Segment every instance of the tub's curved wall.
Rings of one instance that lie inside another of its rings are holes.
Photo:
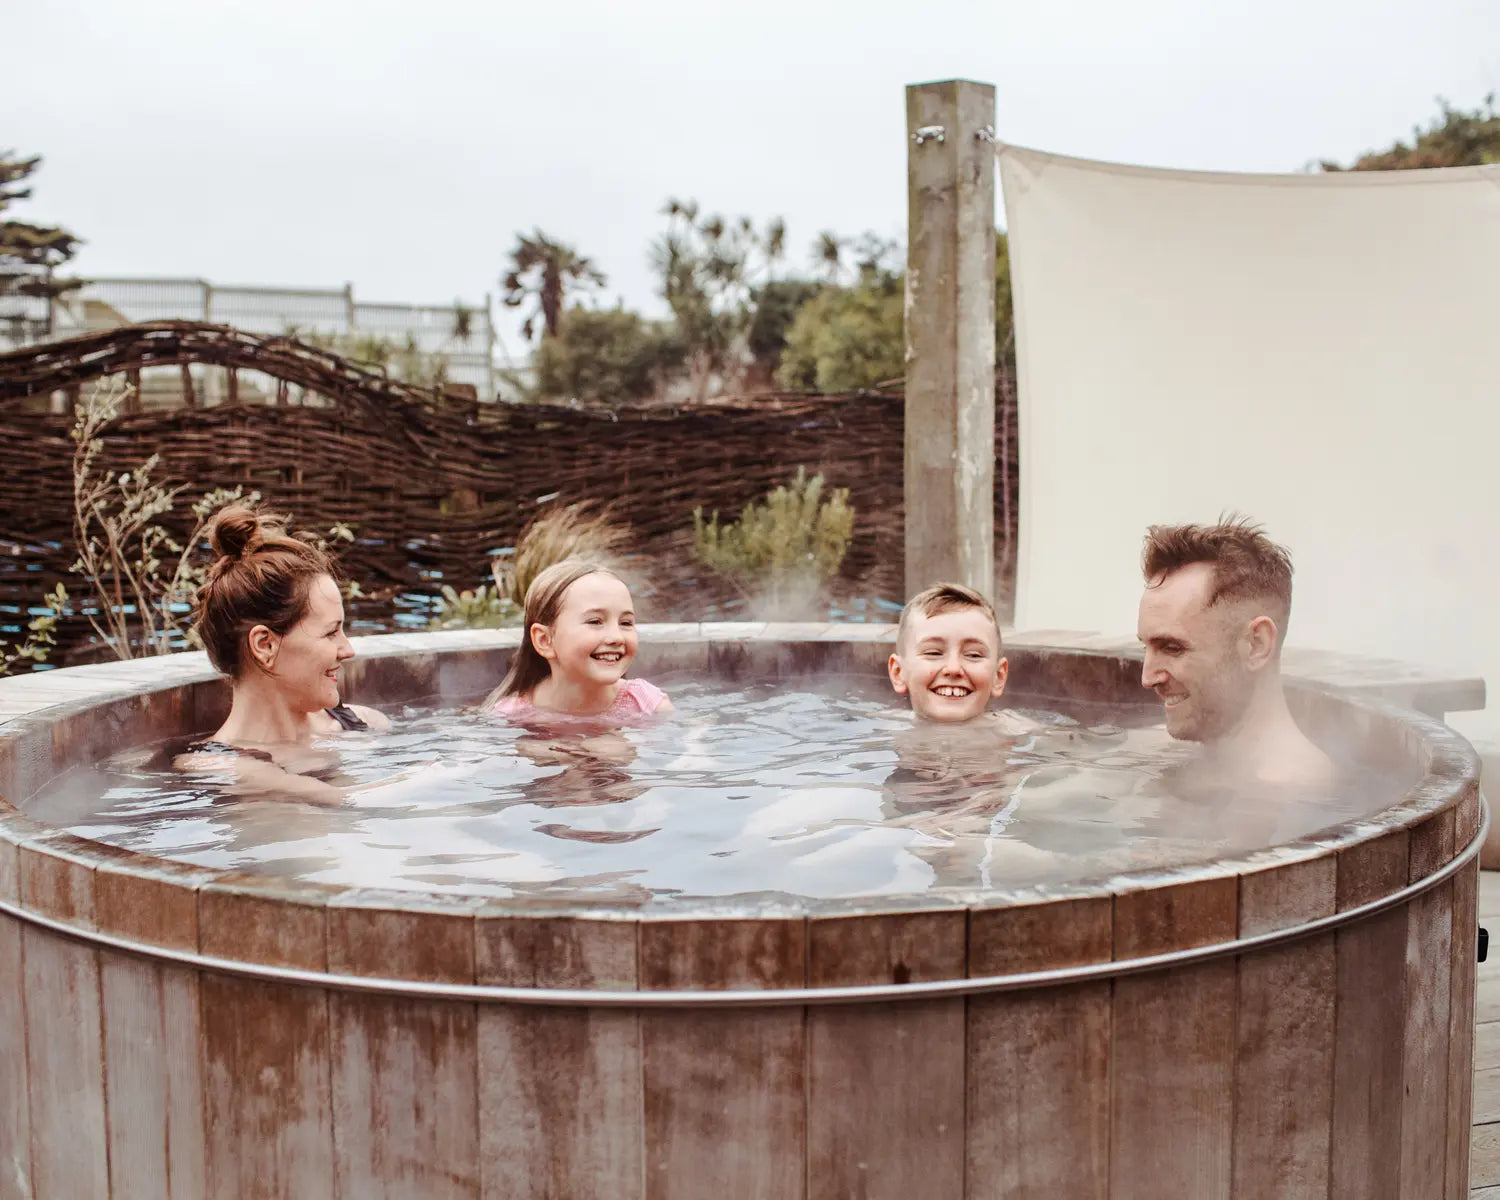
[[[1304,688],[1296,699],[1305,722],[1350,731],[1421,778],[1398,806],[1354,830],[1214,866],[949,907],[856,911],[836,904],[668,918],[297,885],[147,859],[40,826],[16,808],[60,768],[127,741],[211,726],[224,694],[193,655],[140,666],[57,675],[47,696],[78,688],[79,699],[0,723],[0,991],[0,1197],[706,1197],[1079,1198],[1462,1197],[1467,1191],[1477,869],[1473,866],[1382,914],[1279,946],[1146,974],[999,994],[892,1003],[723,1009],[549,1007],[366,994],[344,987],[259,980],[107,948],[35,922],[238,962],[407,980],[582,989],[776,989],[957,979],[1107,962],[1234,940],[1354,908],[1437,872],[1474,839],[1480,821],[1473,755],[1437,724]],[[878,633],[693,628],[655,633],[641,659],[733,674],[877,668],[888,649]],[[480,694],[499,675],[506,635],[379,639],[349,674],[354,700]],[[1134,696],[1138,670],[1116,656],[1012,647],[1016,679],[1034,694],[1109,700]]]

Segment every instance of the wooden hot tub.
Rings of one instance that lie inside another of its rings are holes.
[[[1479,808],[1474,754],[1452,731],[1416,713],[1304,683],[1292,697],[1303,724],[1414,780],[1398,803],[1373,818],[1239,860],[1052,889],[913,903],[710,904],[666,913],[305,886],[151,859],[79,839],[26,817],[27,800],[59,772],[120,746],[214,726],[227,697],[198,654],[0,682],[0,1197],[482,1197],[624,1200],[631,1197],[1120,1200],[1461,1198],[1467,1194]],[[891,631],[837,627],[647,627],[640,664],[748,676],[881,669]],[[493,683],[513,641],[504,633],[365,638],[346,679],[351,699],[379,704],[432,695],[471,699]],[[1125,655],[1011,643],[1012,690],[1029,699],[1140,700],[1138,666]]]

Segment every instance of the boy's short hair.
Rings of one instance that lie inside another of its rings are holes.
[[[918,593],[903,608],[898,626],[897,647],[901,646],[905,639],[911,618],[917,613],[930,618],[946,612],[965,609],[978,609],[994,624],[997,637],[997,645],[1004,646],[996,610],[989,600],[979,591],[958,583],[938,583]]]

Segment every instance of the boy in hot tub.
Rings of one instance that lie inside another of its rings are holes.
[[[990,714],[989,703],[1003,694],[1008,672],[997,616],[991,603],[978,591],[956,583],[939,583],[920,592],[902,610],[895,649],[888,660],[888,673],[895,692],[910,697],[913,713],[919,723],[951,725],[979,722],[988,726],[1005,727],[1007,732],[1025,732],[1024,726],[1009,714]]]
[[[988,886],[1044,880],[1067,873],[1069,856],[1035,845],[1011,826],[1025,807],[1043,812],[1068,799],[1047,799],[1047,778],[1069,768],[1050,761],[1063,742],[1083,734],[1069,727],[1049,729],[1017,712],[995,711],[989,705],[1004,694],[1008,668],[994,605],[981,593],[958,583],[936,583],[907,602],[887,665],[892,687],[912,702],[913,726],[894,735],[897,765],[885,781],[885,824],[914,829],[928,839],[911,851],[932,865],[935,885]]]
[[[990,703],[1003,695],[1008,673],[997,616],[991,603],[978,591],[957,583],[939,583],[915,595],[902,610],[896,645],[888,661],[889,678],[895,693],[909,697],[915,722],[911,731],[897,734],[895,746],[900,764],[889,782],[899,790],[917,792],[898,807],[926,808],[918,796],[935,784],[950,794],[992,789],[1004,772],[1007,747],[1031,732],[1029,725],[1014,714],[990,711]]]

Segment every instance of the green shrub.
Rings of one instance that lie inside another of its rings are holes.
[[[754,311],[747,334],[747,349],[754,360],[765,368],[768,375],[773,374],[785,351],[788,334],[799,311],[807,304],[826,290],[827,285],[817,281],[797,278],[772,279],[754,290]]]
[[[21,663],[28,663],[34,665],[45,662],[55,644],[55,628],[67,605],[67,592],[60,582],[45,598],[48,611],[32,619],[27,625],[27,638],[16,646],[0,639],[0,675],[8,674]]]
[[[786,334],[777,378],[784,387],[830,393],[853,391],[905,375],[904,281],[901,275],[885,272],[869,275],[853,288],[827,288],[800,307]]]
[[[831,393],[854,391],[905,376],[906,371],[904,318],[905,274],[884,269],[877,259],[862,264],[858,282],[848,287],[827,285],[799,308],[784,337],[777,377],[782,387]],[[1012,288],[1007,234],[997,231],[995,273],[995,346],[997,362],[1013,362]]]
[[[685,352],[669,326],[646,320],[629,310],[590,310],[576,307],[564,316],[558,335],[544,339],[534,355],[536,396],[557,400],[574,400],[587,405],[612,406],[649,397],[668,374],[681,367]]]
[[[519,625],[522,620],[522,609],[509,599],[486,585],[474,590],[458,591],[449,585],[443,585],[437,613],[428,623],[428,629],[484,629]]]
[[[841,567],[852,535],[856,512],[848,503],[848,489],[835,489],[825,500],[823,475],[808,477],[801,467],[790,484],[774,488],[761,502],[747,504],[736,522],[721,524],[716,511],[706,521],[701,506],[693,512],[694,554],[706,567],[730,581],[765,610],[765,615],[784,619],[801,613]]]

